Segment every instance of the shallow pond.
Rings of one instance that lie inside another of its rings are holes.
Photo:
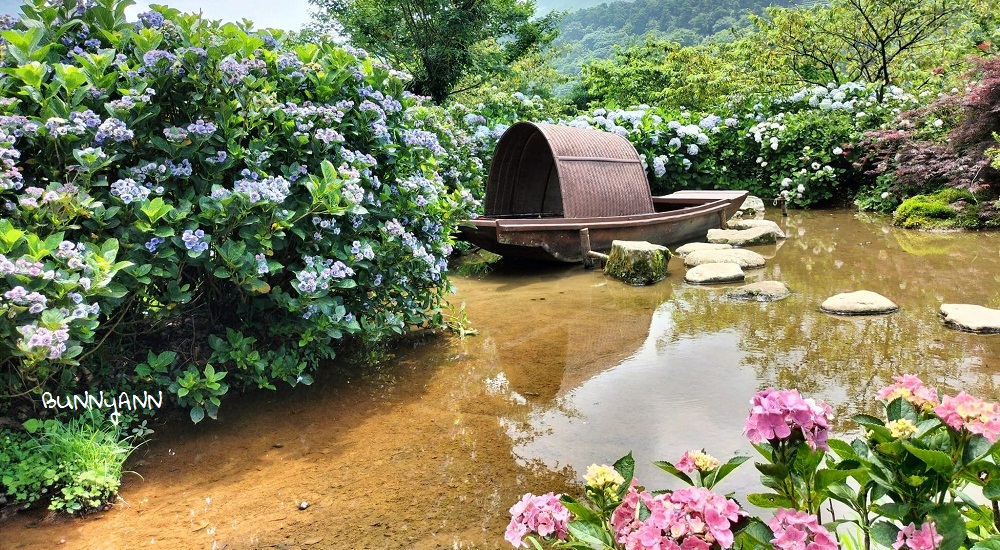
[[[195,426],[179,423],[159,430],[154,441],[137,452],[133,466],[143,477],[127,476],[121,500],[111,511],[81,520],[48,519],[41,513],[26,514],[0,524],[0,548],[48,548],[59,543],[68,548],[510,548],[502,539],[509,506],[525,492],[569,491],[591,462],[610,462],[631,450],[637,459],[637,476],[648,487],[672,487],[671,479],[650,464],[655,460],[675,460],[687,449],[704,448],[720,458],[753,451],[740,432],[752,393],[766,386],[793,388],[831,403],[840,419],[870,408],[875,394],[896,374],[913,373],[950,393],[963,389],[984,398],[1000,399],[1000,335],[972,335],[945,328],[936,314],[941,303],[972,303],[1000,309],[1000,248],[996,234],[926,234],[893,229],[881,218],[860,218],[848,211],[815,211],[777,219],[790,237],[778,246],[756,248],[770,259],[765,269],[749,272],[749,280],[783,280],[793,291],[791,298],[771,304],[723,301],[723,288],[684,285],[681,260],[671,260],[671,277],[653,287],[635,288],[578,267],[531,270],[502,268],[480,278],[456,277],[456,310],[461,303],[478,336],[441,335],[399,352],[389,364],[360,375],[319,377],[315,386],[283,394],[252,394],[225,404],[218,421]],[[864,289],[880,293],[900,305],[900,311],[886,316],[841,318],[819,312],[819,303],[833,294]],[[752,466],[745,466],[720,488],[743,494],[756,488]]]

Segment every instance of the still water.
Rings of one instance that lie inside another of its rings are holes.
[[[831,403],[840,419],[871,408],[875,393],[897,374],[913,373],[950,394],[961,389],[984,398],[1000,400],[1000,335],[967,334],[944,327],[936,314],[941,303],[970,303],[1000,309],[1000,248],[996,234],[924,234],[892,228],[885,219],[860,217],[849,211],[817,211],[776,218],[789,236],[784,243],[755,249],[770,259],[764,269],[748,272],[748,280],[783,280],[793,295],[777,303],[731,303],[722,298],[725,287],[686,285],[680,259],[671,260],[669,279],[650,287],[632,287],[578,267],[525,270],[506,266],[480,277],[456,277],[455,311],[462,306],[477,336],[438,335],[397,354],[391,363],[362,375],[318,377],[315,386],[280,395],[255,393],[225,404],[219,422],[161,428],[154,442],[140,451],[134,467],[144,478],[130,477],[114,510],[82,521],[49,520],[31,513],[0,524],[0,547],[45,548],[60,542],[71,548],[326,548],[502,548],[508,507],[525,492],[571,491],[591,462],[612,462],[630,450],[636,458],[638,479],[651,488],[675,487],[651,462],[678,459],[685,450],[704,448],[719,458],[753,452],[740,433],[752,394],[765,387],[793,388]],[[819,303],[836,293],[870,289],[898,303],[899,312],[877,317],[836,317],[819,312]],[[745,494],[757,488],[752,466],[746,465],[719,489]],[[841,421],[837,428],[845,435],[851,425]]]

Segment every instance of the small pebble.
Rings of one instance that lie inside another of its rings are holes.
[[[285,446],[281,443],[275,443],[271,446],[274,448],[282,448]]]
[[[309,507],[309,503],[305,501],[302,501],[299,505],[299,509],[301,510],[305,510]]]

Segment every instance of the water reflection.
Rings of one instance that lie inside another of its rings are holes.
[[[478,325],[513,393],[523,396],[529,413],[508,417],[508,431],[517,443],[513,452],[524,462],[540,461],[554,468],[570,467],[580,474],[591,462],[610,461],[630,450],[635,451],[641,476],[654,475],[651,460],[675,460],[687,449],[704,447],[721,457],[753,451],[740,434],[751,394],[766,386],[793,388],[831,403],[841,418],[872,409],[873,396],[897,374],[914,373],[947,392],[963,390],[988,398],[1000,399],[1000,336],[967,334],[944,327],[936,314],[942,302],[962,302],[1000,308],[1000,254],[993,234],[923,234],[892,228],[887,220],[840,211],[800,212],[778,221],[790,238],[781,244],[757,249],[770,258],[765,269],[749,272],[749,280],[775,279],[785,282],[794,294],[776,304],[723,301],[721,287],[695,287],[682,283],[683,265],[675,258],[669,279],[653,287],[635,289],[596,274],[571,270],[538,278],[527,274],[496,273],[478,281],[459,281],[460,294],[469,304],[470,317],[482,310],[488,321]],[[819,311],[819,304],[833,294],[864,289],[879,293],[900,304],[900,312],[885,316],[839,318]],[[734,481],[742,490],[756,483],[751,468]],[[489,300],[506,300],[508,313],[499,319]],[[492,297],[490,287],[504,286],[504,293]]]

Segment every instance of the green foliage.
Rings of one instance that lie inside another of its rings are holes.
[[[113,425],[97,411],[89,411],[84,415],[65,423],[54,419],[25,425],[33,435],[7,430],[0,432],[0,439],[4,444],[0,453],[0,493],[11,497],[11,502],[26,507],[38,501],[48,499],[50,510],[72,513],[82,513],[100,508],[117,494],[125,460],[135,450],[136,438],[122,434],[120,423]]]
[[[948,188],[931,195],[917,195],[904,200],[893,214],[893,224],[910,229],[936,229],[975,228],[978,224],[977,208],[975,198],[972,194],[967,191],[952,188]]]
[[[991,164],[993,168],[1000,170],[1000,147],[995,147],[988,149],[985,153],[988,157],[992,158]],[[994,133],[994,138],[998,141],[1000,141],[1000,135]]]
[[[536,52],[555,37],[556,18],[552,13],[539,19],[532,19],[536,7],[531,0],[493,0],[478,2],[461,2],[446,0],[427,2],[414,2],[410,0],[309,0],[317,9],[318,17],[317,26],[322,29],[337,27],[348,35],[354,44],[364,48],[413,74],[412,88],[415,93],[432,97],[436,101],[444,100],[462,79],[471,76],[480,86],[495,75],[507,72],[509,64]]]
[[[577,75],[583,65],[589,63],[610,60],[618,47],[627,48],[647,40],[676,43],[683,46],[694,46],[704,42],[726,42],[733,39],[733,31],[749,28],[752,22],[745,16],[749,13],[761,14],[767,5],[793,6],[799,2],[793,0],[769,1],[754,0],[693,2],[686,0],[637,0],[608,2],[567,13],[559,23],[560,34],[553,43],[561,52],[553,63],[561,72]]]
[[[825,404],[791,395],[775,400],[772,388],[756,395],[744,430],[764,459],[755,465],[768,492],[748,495],[746,501],[757,507],[778,509],[770,521],[748,515],[736,521],[715,524],[715,529],[725,526],[737,549],[787,548],[790,541],[807,547],[834,548],[838,531],[844,548],[930,547],[951,550],[962,548],[995,549],[1000,538],[1000,480],[1000,442],[1000,408],[962,392],[954,397],[940,394],[912,375],[895,377],[896,383],[878,393],[885,417],[858,415],[853,418],[861,434],[850,442],[826,437],[833,414]],[[547,497],[531,497],[537,514],[569,523],[564,535],[554,536],[548,523],[545,539],[554,548],[618,548],[610,541],[635,540],[640,532],[643,542],[679,544],[702,533],[686,529],[689,516],[652,513],[661,505],[656,499],[671,498],[683,490],[646,492],[641,486],[633,486],[631,465],[627,471],[615,463],[616,476],[608,466],[592,465],[585,476],[584,503],[564,494],[560,499],[564,508],[553,508]],[[723,465],[702,451],[688,451],[676,465],[667,461],[654,463],[687,485],[706,488],[747,459],[738,456]],[[536,525],[513,509],[507,539],[517,545],[510,535],[528,531],[529,540],[536,541]],[[706,548],[728,548],[715,531]],[[718,493],[701,492],[697,502],[721,501]],[[826,509],[836,514],[836,520],[821,526],[819,518]],[[688,492],[672,510],[676,511],[691,499]],[[974,487],[981,495],[973,498],[965,490]]]
[[[876,100],[874,87],[851,83],[836,88],[818,87],[803,88],[790,95],[778,95],[749,107],[736,104],[706,112],[642,105],[628,109],[596,109],[567,123],[571,125],[590,126],[624,136],[635,146],[646,167],[652,192],[660,194],[680,189],[748,189],[754,194],[767,199],[783,196],[793,205],[805,207],[835,202],[854,192],[859,173],[854,161],[858,157],[853,147],[867,129],[878,127],[897,110],[917,100],[896,87],[881,101]]]
[[[730,44],[719,44],[696,47],[650,38],[641,44],[625,48],[616,48],[612,59],[591,61],[582,67],[582,81],[591,102],[598,105],[621,105],[653,104],[666,108],[686,107],[696,109],[709,109],[724,102],[726,98],[744,88],[742,79],[733,77],[738,71],[733,70],[736,64]]]
[[[327,41],[295,42],[277,32],[254,33],[163,7],[141,14],[137,23],[125,21],[125,0],[99,0],[94,6],[78,8],[77,3],[36,0],[24,6],[24,18],[4,34],[3,57],[23,61],[8,66],[0,83],[0,209],[0,275],[5,287],[0,312],[0,395],[31,399],[45,391],[62,394],[96,388],[115,391],[164,389],[196,419],[214,415],[226,390],[311,382],[310,373],[346,339],[383,340],[404,333],[407,326],[440,325],[452,231],[476,204],[466,189],[481,188],[482,165],[469,152],[473,142],[451,115],[408,94],[399,72],[361,53],[353,53]]]
[[[759,30],[758,37],[762,46],[780,53],[780,62],[803,81],[820,85],[862,81],[879,84],[879,97],[889,85],[922,84],[936,71],[939,75],[944,64],[960,64],[961,57],[972,53],[973,42],[956,41],[967,15],[972,13],[987,14],[977,0],[835,0],[827,4],[816,4],[807,8],[768,8],[765,17],[754,18]],[[940,52],[962,51],[951,59]]]
[[[900,199],[889,191],[894,184],[894,180],[891,175],[882,174],[877,177],[874,185],[864,187],[860,189],[855,197],[854,204],[862,211],[866,211],[875,212],[883,214],[891,214],[900,204]]]

